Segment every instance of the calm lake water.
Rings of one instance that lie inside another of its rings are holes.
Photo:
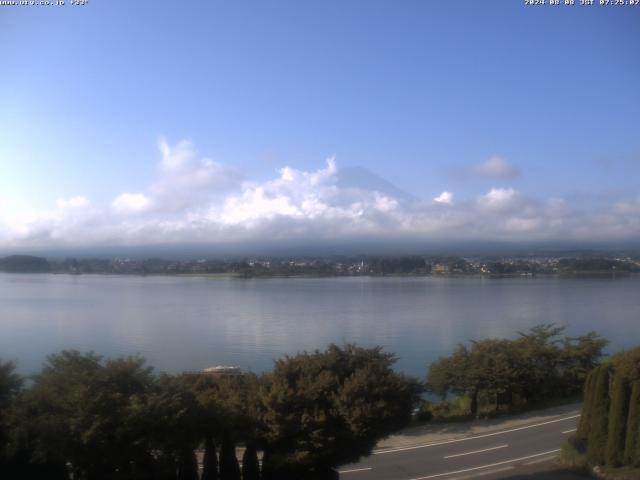
[[[226,279],[187,277],[81,276],[0,274],[0,358],[16,360],[22,373],[37,372],[47,354],[70,348],[110,355],[142,354],[158,369],[173,372],[221,364],[236,365],[255,371],[269,370],[274,359],[286,353],[321,348],[330,343],[355,342],[364,346],[381,345],[399,355],[398,369],[423,377],[430,360],[449,353],[458,342],[490,336],[509,337],[542,321],[565,325],[569,334],[582,334],[594,329],[611,341],[610,351],[640,345],[640,277],[590,279],[574,278],[515,278],[511,279],[414,277],[410,278],[364,278]]]

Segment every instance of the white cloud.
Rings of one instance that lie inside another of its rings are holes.
[[[112,203],[112,207],[117,213],[126,214],[140,214],[150,210],[152,206],[152,201],[145,195],[141,193],[122,193],[115,198]]]
[[[57,199],[56,203],[59,209],[75,209],[87,207],[89,205],[89,201],[85,197],[81,196],[78,196],[67,199],[61,198]]]
[[[152,209],[156,212],[173,213],[184,212],[195,206],[200,206],[217,198],[240,186],[243,179],[239,172],[235,169],[224,165],[211,159],[198,157],[196,150],[190,141],[182,140],[172,147],[162,137],[157,144],[162,156],[157,177],[144,195],[149,201],[146,210]]]
[[[195,154],[194,148],[191,142],[187,140],[181,140],[174,148],[170,147],[164,138],[160,138],[158,142],[158,147],[162,155],[162,159],[159,166],[165,171],[172,172],[180,169],[191,160]]]
[[[441,194],[433,199],[435,202],[445,204],[451,205],[453,202],[453,195],[452,193],[447,191],[443,191]]]
[[[505,223],[506,230],[513,232],[521,233],[526,232],[533,232],[539,227],[541,222],[539,218],[524,218],[517,217],[513,218],[509,218]]]
[[[518,194],[513,188],[492,188],[489,192],[481,196],[478,200],[479,205],[485,208],[496,210],[503,210],[512,207],[517,199]]]
[[[493,156],[474,168],[473,172],[477,175],[485,177],[503,179],[512,179],[519,176],[519,170],[501,156]]]
[[[46,211],[29,212],[12,210],[6,201],[0,212],[0,246],[24,245],[86,245],[180,243],[229,243],[243,241],[288,240],[301,241],[345,240],[367,237],[374,238],[436,240],[587,240],[640,237],[640,198],[610,198],[603,200],[597,209],[569,202],[561,198],[537,199],[511,188],[493,188],[475,198],[457,197],[454,204],[452,192],[443,191],[430,201],[416,201],[382,182],[359,181],[357,174],[347,182],[341,179],[334,157],[329,158],[324,166],[314,171],[306,171],[287,166],[277,171],[273,178],[262,182],[246,181],[238,171],[214,160],[199,156],[190,141],[182,141],[173,146],[160,139],[157,175],[147,188],[137,192],[121,192],[105,207],[96,206],[83,196],[58,199],[54,208]]]

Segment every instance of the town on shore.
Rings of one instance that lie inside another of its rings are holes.
[[[610,254],[583,252],[574,252],[570,254],[546,254],[503,256],[498,255],[465,257],[449,255],[436,256],[412,255],[375,256],[371,255],[320,257],[251,257],[224,259],[218,258],[176,259],[150,258],[78,258],[50,259],[28,255],[12,255],[0,258],[0,272],[19,273],[103,274],[161,275],[200,275],[242,277],[315,276],[369,276],[392,275],[478,275],[501,276],[568,275],[603,275],[640,273],[640,254],[620,253]]]

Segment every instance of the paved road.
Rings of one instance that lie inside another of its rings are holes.
[[[562,478],[556,475],[546,476],[533,476],[541,472],[553,470],[552,460],[557,456],[562,445],[568,436],[575,431],[579,415],[577,413],[534,424],[464,438],[408,447],[377,451],[357,463],[342,467],[340,471],[340,480],[425,480],[434,479],[449,480],[478,477],[484,480],[503,478]],[[564,478],[574,478],[569,475]]]

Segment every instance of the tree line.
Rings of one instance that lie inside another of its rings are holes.
[[[27,380],[16,374],[13,363],[0,363],[0,479],[34,478],[87,480],[152,479],[192,480],[319,479],[338,478],[333,468],[368,455],[378,440],[407,425],[421,390],[420,383],[391,369],[396,357],[380,349],[330,345],[325,351],[305,352],[277,360],[271,373],[260,375],[248,374],[218,378],[204,374],[158,375],[139,357],[105,359],[95,354],[66,351],[49,356],[41,371]],[[235,454],[238,444],[244,447],[241,466]]]
[[[11,362],[0,362],[0,478],[50,478],[54,480],[138,480],[157,479],[176,480],[337,479],[336,468],[369,454],[379,440],[408,425],[425,391],[444,397],[451,394],[469,397],[469,415],[477,416],[481,410],[531,406],[547,400],[580,394],[589,372],[598,366],[606,341],[593,332],[577,337],[562,336],[563,329],[554,325],[539,325],[513,339],[486,339],[459,346],[450,356],[439,359],[429,367],[426,383],[393,371],[396,356],[381,349],[331,345],[323,351],[305,352],[275,360],[273,371],[259,375],[214,376],[201,373],[172,375],[155,373],[140,356],[106,359],[92,353],[65,351],[49,356],[40,372],[29,378],[20,377]],[[640,394],[637,386],[633,398]]]
[[[502,260],[490,257],[486,258],[466,259],[454,256],[422,256],[418,255],[337,257],[265,258],[260,260],[238,259],[187,259],[177,260],[157,258],[132,259],[83,258],[49,259],[26,255],[12,255],[0,259],[0,271],[17,273],[118,274],[151,275],[184,274],[225,274],[243,277],[312,275],[319,276],[372,275],[410,275],[449,274],[506,276],[546,274],[563,275],[576,275],[629,274],[640,271],[639,258],[616,259],[604,257],[552,258],[537,259],[525,258]]]
[[[469,414],[477,417],[481,409],[509,410],[515,407],[530,406],[542,403],[551,399],[564,398],[580,394],[587,375],[598,364],[607,341],[594,332],[579,337],[561,336],[564,329],[553,324],[537,325],[526,332],[520,332],[517,339],[488,339],[472,342],[468,345],[460,344],[452,355],[441,358],[430,366],[427,378],[427,389],[444,399],[449,395],[468,397],[470,401]]]

